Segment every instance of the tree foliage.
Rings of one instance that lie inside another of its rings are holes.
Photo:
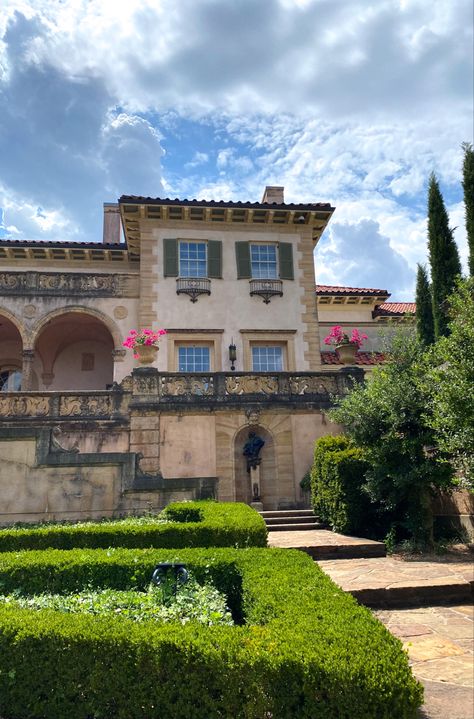
[[[450,455],[456,468],[472,485],[474,480],[474,279],[460,281],[449,303],[451,318],[449,326],[450,332],[449,336],[441,339],[430,351],[430,364],[426,376],[426,387],[430,401],[426,417],[429,426],[434,430],[437,444],[442,451]]]
[[[428,247],[431,272],[431,285],[435,339],[448,334],[447,299],[454,289],[457,276],[461,275],[461,268],[458,250],[453,237],[453,232],[449,225],[449,219],[436,176],[432,172],[429,182],[428,205]]]
[[[432,540],[431,495],[433,488],[450,484],[452,472],[448,464],[441,465],[426,448],[434,444],[434,432],[425,419],[426,391],[422,378],[424,371],[423,357],[424,347],[413,334],[400,332],[392,338],[387,361],[374,369],[371,379],[366,384],[358,386],[331,412],[331,419],[343,426],[356,445],[364,450],[364,457],[370,465],[365,474],[365,489],[374,502],[379,502],[408,535],[421,542]]]
[[[416,290],[416,323],[417,335],[421,343],[427,346],[434,342],[434,332],[433,315],[431,291],[426,268],[418,264]]]
[[[469,274],[474,278],[474,150],[471,143],[463,143],[462,147],[464,151],[463,170],[463,183],[465,210],[465,216],[468,246],[469,254],[468,258]]]

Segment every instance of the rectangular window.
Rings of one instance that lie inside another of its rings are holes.
[[[205,346],[182,346],[178,348],[178,371],[183,372],[210,372],[210,348]]]
[[[283,352],[281,346],[254,346],[252,349],[252,367],[253,371],[264,372],[283,371]]]
[[[276,245],[268,244],[250,244],[251,273],[252,279],[274,279],[278,278],[277,256],[277,250]]]
[[[197,278],[208,276],[207,263],[207,243],[203,242],[191,242],[179,241],[179,276]]]

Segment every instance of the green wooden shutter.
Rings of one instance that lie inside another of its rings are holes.
[[[163,243],[164,253],[164,277],[178,277],[178,241],[175,239],[164,239]]]
[[[294,280],[293,254],[293,249],[291,243],[279,243],[279,275],[281,279]]]
[[[222,241],[208,241],[207,247],[208,278],[222,278]]]
[[[251,278],[250,246],[248,242],[240,241],[235,243],[237,267],[237,278],[240,279],[247,278]]]

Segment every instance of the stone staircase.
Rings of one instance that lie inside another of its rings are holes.
[[[307,510],[286,510],[260,511],[259,513],[263,518],[269,532],[282,531],[297,531],[323,529],[325,525],[320,522],[311,509]]]

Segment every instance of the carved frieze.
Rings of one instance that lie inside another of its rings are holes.
[[[0,417],[43,417],[49,414],[50,405],[49,398],[44,396],[18,395],[2,397],[0,393]]]
[[[110,395],[60,395],[59,416],[64,417],[90,416],[97,417],[107,417],[112,411]]]
[[[0,272],[0,294],[7,295],[21,295],[30,294],[42,296],[66,295],[97,296],[110,297],[122,295],[122,276],[117,274],[102,274],[51,272]]]
[[[272,395],[278,393],[278,378],[274,376],[262,375],[254,375],[236,376],[232,375],[226,377],[225,385],[227,394],[235,395],[250,394],[257,394]]]
[[[332,377],[322,377],[317,375],[307,376],[301,376],[293,375],[290,379],[290,393],[296,395],[303,395],[307,394],[326,395],[336,394],[337,388],[335,381]]]
[[[214,383],[212,375],[204,377],[191,375],[189,376],[184,375],[180,376],[161,376],[161,394],[164,396],[181,396],[185,395],[200,396],[209,396],[214,394]]]

